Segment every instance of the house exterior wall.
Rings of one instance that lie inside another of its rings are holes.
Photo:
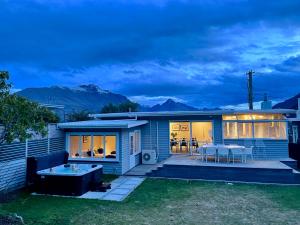
[[[167,120],[150,120],[148,124],[144,125],[141,130],[141,135],[142,143],[141,141],[142,146],[142,150],[154,150],[158,151],[158,160],[161,161],[169,157],[170,156],[169,151],[169,121]]]
[[[211,121],[213,124],[213,144],[235,144],[254,147],[254,159],[263,159],[267,160],[288,158],[288,140],[254,139],[223,139],[223,124],[222,115],[202,115],[194,116],[188,115],[190,116],[179,116],[157,117],[139,117],[138,120],[148,120],[147,124],[135,128],[127,129],[92,129],[80,130],[80,132],[118,132],[119,136],[119,160],[115,162],[111,161],[93,161],[93,163],[98,163],[104,166],[104,173],[111,174],[125,174],[130,168],[130,156],[129,133],[135,130],[140,130],[141,134],[141,150],[156,150],[158,154],[158,162],[166,159],[171,156],[170,149],[170,122],[175,121]],[[135,155],[135,164],[137,165],[141,163],[141,153]],[[72,130],[73,132],[77,130]]]
[[[142,150],[158,150],[158,161],[166,160],[170,155],[170,136],[169,125],[170,121],[213,121],[213,135],[215,144],[222,143],[222,116],[182,116],[178,117],[158,118],[145,118],[150,122],[141,128],[142,143]]]
[[[157,118],[142,118],[146,119],[150,122],[142,127],[142,150],[158,149],[159,156],[158,157],[158,162],[167,159],[170,155],[170,148],[169,143],[170,139],[169,135],[169,121],[213,121],[213,140],[214,144],[236,144],[246,146],[254,146],[254,159],[263,159],[267,160],[288,158],[288,140],[281,140],[259,139],[227,139],[223,140],[223,125],[222,116],[175,116],[177,117]],[[158,136],[157,133],[157,126],[158,128]]]

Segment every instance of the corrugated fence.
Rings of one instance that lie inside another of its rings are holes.
[[[54,138],[35,140],[10,144],[0,145],[0,191],[7,189],[16,189],[24,187],[26,178],[26,157],[35,156],[41,156],[56,151],[61,151],[65,149],[65,137],[57,137],[59,138]]]

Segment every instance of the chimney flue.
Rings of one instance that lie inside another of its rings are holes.
[[[261,104],[261,109],[263,110],[267,110],[272,109],[272,101],[270,100],[268,100],[268,96],[266,92],[264,95],[263,103],[262,101]]]

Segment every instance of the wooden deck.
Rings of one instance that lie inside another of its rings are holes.
[[[234,162],[228,162],[223,160],[219,162],[215,162],[214,159],[210,159],[208,162],[202,161],[201,157],[197,156],[183,155],[173,155],[162,163],[165,165],[175,165],[196,166],[200,166],[221,167],[242,168],[255,168],[276,169],[291,169],[291,168],[280,161],[276,160],[247,160],[245,164],[239,161],[241,160],[237,160],[233,163]]]
[[[208,162],[202,161],[199,156],[179,155],[174,155],[163,161],[154,165],[139,165],[126,173],[126,175],[137,176],[162,177],[169,178],[194,179],[239,182],[269,183],[286,184],[300,184],[300,173],[294,170],[294,169],[278,160],[271,161],[255,160],[250,160],[245,163],[238,161],[234,163],[230,162],[231,163],[223,162],[217,163],[212,160]]]

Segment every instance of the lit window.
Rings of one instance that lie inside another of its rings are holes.
[[[81,157],[91,157],[93,153],[93,151],[91,151],[91,145],[92,141],[90,140],[92,140],[91,136],[82,136],[82,142],[81,153]]]
[[[253,138],[253,132],[254,134],[254,138],[279,139],[287,139],[286,129],[287,125],[285,121],[279,123],[278,120],[285,120],[284,116],[280,114],[239,114],[237,115],[223,115],[223,133],[224,139]],[[234,120],[234,118],[235,117],[238,119]]]
[[[223,120],[229,120],[227,121],[233,120],[237,120],[237,119],[236,115],[223,115]]]
[[[252,115],[250,114],[239,114],[238,116],[237,114],[237,119],[240,120],[252,120]]]
[[[117,136],[115,135],[71,135],[69,138],[69,147],[70,157],[75,158],[94,158],[103,159],[107,158],[110,159],[114,159],[116,158],[117,148]]]
[[[252,116],[254,121],[255,120],[280,120],[284,119],[283,115],[279,114],[254,114]]]
[[[222,116],[224,121],[228,121],[239,120],[243,121],[258,120],[281,120],[285,119],[283,115],[281,114],[239,114],[235,115],[224,115]]]
[[[258,123],[254,123],[254,137],[257,138],[262,138],[281,139],[285,139],[287,138],[286,129],[286,123],[284,122],[260,122]]]
[[[106,156],[104,157],[109,158],[116,158],[116,136],[105,136],[105,152]]]
[[[253,137],[252,130],[252,123],[245,123],[239,122],[238,125],[238,134],[239,138],[251,138]]]
[[[95,135],[97,136],[93,136],[93,148],[95,155],[96,158],[104,158],[105,154],[104,149],[104,136],[103,136]]]
[[[69,146],[70,150],[69,148],[70,152],[70,156],[73,157],[79,157],[80,155],[80,141],[81,137],[79,136],[70,136],[70,148]]]
[[[238,127],[237,122],[224,122],[223,124],[224,138],[227,139],[237,139],[238,137]]]

